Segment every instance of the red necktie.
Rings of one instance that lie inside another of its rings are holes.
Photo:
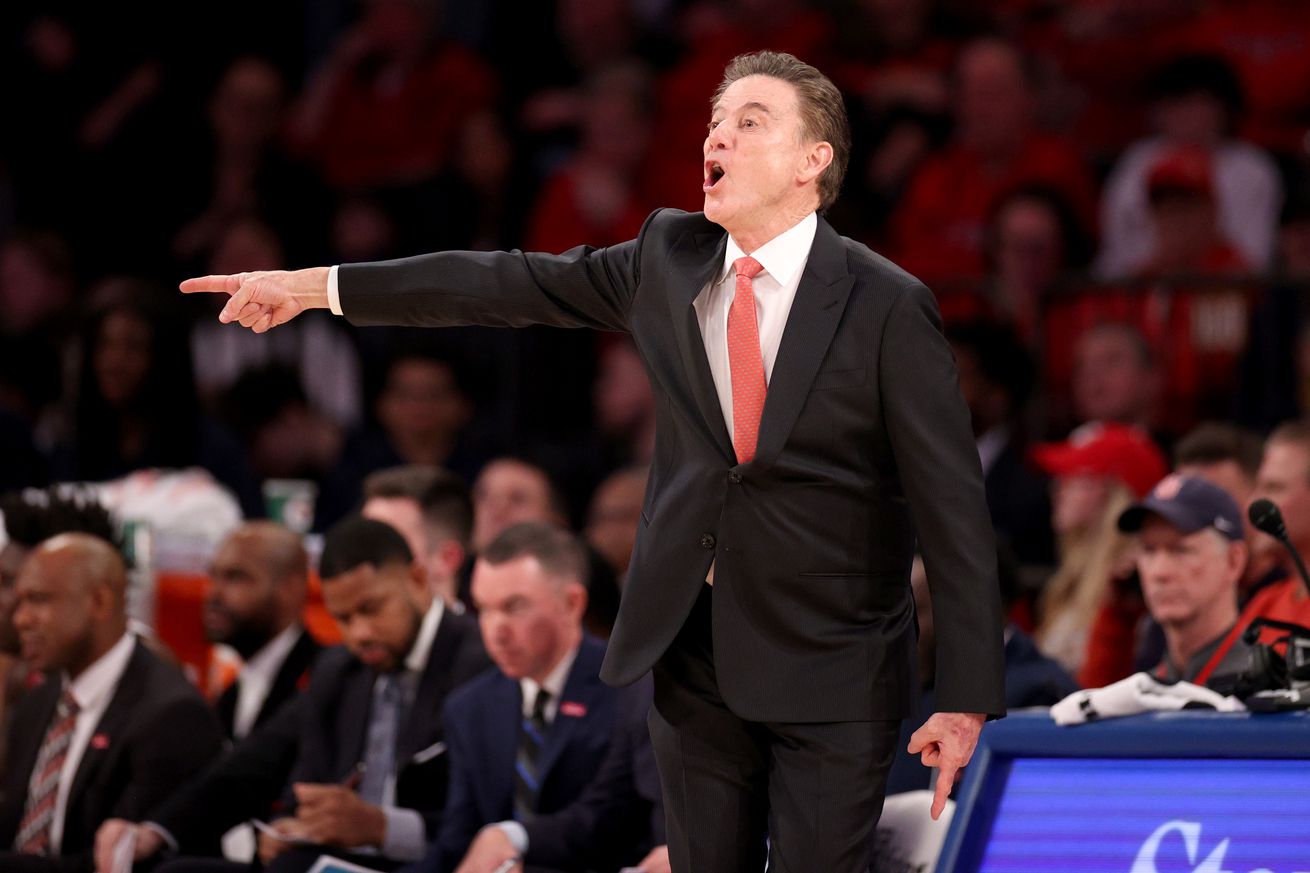
[[[759,337],[753,288],[753,278],[763,270],[762,265],[752,257],[742,257],[733,262],[736,278],[736,293],[728,314],[727,339],[732,391],[733,442],[739,464],[749,462],[755,455],[759,426],[766,395],[766,382]]]
[[[61,771],[76,727],[79,706],[66,689],[57,705],[54,717],[49,725],[41,746],[30,778],[24,812],[13,847],[22,854],[45,855],[50,854],[50,829],[56,804]]]

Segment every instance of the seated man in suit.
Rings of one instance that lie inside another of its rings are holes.
[[[208,640],[230,646],[245,661],[235,681],[215,702],[228,739],[242,739],[300,693],[308,680],[308,672],[321,647],[300,623],[308,585],[308,560],[298,533],[272,521],[255,521],[242,524],[221,543],[210,566],[210,590],[202,617]]]
[[[441,712],[451,690],[486,669],[489,663],[473,620],[450,613],[431,594],[424,575],[399,533],[382,522],[354,517],[341,522],[327,534],[320,564],[325,604],[342,628],[346,647],[325,651],[318,660],[306,694],[253,733],[183,792],[135,826],[137,860],[148,859],[168,847],[190,852],[196,832],[224,830],[257,813],[280,757],[294,757],[281,817],[271,825],[284,839],[261,835],[259,849],[264,871],[283,873],[307,870],[322,853],[334,854],[371,868],[389,870],[420,855],[434,835],[446,794],[447,769]],[[243,871],[261,867],[211,859],[182,857],[158,867],[160,872]],[[105,867],[127,824],[118,822],[97,837],[97,856]],[[313,846],[294,846],[303,839]]]
[[[654,692],[650,674],[619,692],[619,712],[609,749],[595,776],[575,801],[556,813],[535,816],[521,823],[505,822],[484,826],[474,841],[456,873],[472,873],[496,869],[497,860],[519,854],[528,870],[585,871],[630,868],[646,873],[667,873],[670,869],[665,834],[664,810],[647,717]]]
[[[211,708],[175,668],[162,662],[128,632],[125,605],[127,578],[122,558],[108,542],[87,534],[62,534],[41,544],[26,560],[16,582],[14,621],[24,659],[45,679],[18,704],[9,738],[0,812],[0,870],[12,873],[88,873],[93,869],[92,844],[98,826],[112,816],[139,817],[202,769],[221,749],[221,731]]]
[[[604,644],[583,634],[581,621],[586,608],[586,553],[577,537],[551,524],[531,523],[512,526],[480,551],[473,573],[471,590],[487,650],[498,669],[488,672],[451,697],[445,712],[451,763],[450,791],[440,833],[424,860],[406,871],[453,871],[482,826],[501,821],[512,827],[561,810],[580,796],[605,757],[617,717],[617,692],[599,680]],[[512,849],[487,863],[498,865],[518,854]]]

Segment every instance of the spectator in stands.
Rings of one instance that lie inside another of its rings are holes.
[[[1086,168],[1070,143],[1041,134],[1033,125],[1034,84],[1025,58],[1016,46],[989,37],[971,42],[959,51],[955,73],[955,135],[947,149],[927,159],[917,172],[892,222],[899,264],[924,279],[980,277],[983,266],[983,232],[988,213],[1005,192],[1025,184],[1043,182],[1062,192],[1083,216],[1092,216],[1095,187]]]
[[[0,331],[6,336],[17,336],[52,327],[68,315],[75,293],[72,252],[64,240],[51,232],[26,232],[16,234],[0,243]]]
[[[1103,602],[1115,588],[1115,580],[1125,578],[1133,572],[1131,542],[1116,528],[1118,516],[1129,504],[1145,495],[1168,472],[1164,456],[1146,433],[1126,425],[1096,422],[1075,430],[1066,442],[1035,446],[1032,458],[1054,479],[1052,525],[1056,534],[1060,564],[1039,598],[1035,639],[1042,651],[1075,675],[1087,656],[1090,628]]]
[[[948,337],[956,358],[961,391],[969,408],[982,466],[987,499],[995,530],[1021,563],[1049,567],[1054,561],[1049,482],[1029,463],[1023,415],[1037,376],[1030,356],[1012,329],[978,320],[949,328]]]
[[[1291,422],[1278,427],[1267,439],[1252,498],[1268,498],[1280,507],[1287,529],[1290,542],[1304,555],[1310,555],[1310,426],[1303,422]],[[1257,533],[1251,547],[1255,560],[1268,559],[1283,570],[1283,577],[1250,592],[1242,614],[1244,623],[1257,616],[1296,623],[1310,627],[1310,599],[1289,555],[1282,545],[1266,534]]]
[[[473,550],[477,555],[510,526],[526,522],[540,522],[567,528],[569,524],[568,512],[559,489],[545,470],[522,459],[506,457],[490,462],[474,483],[472,491],[474,509]],[[588,596],[584,625],[589,633],[607,640],[617,614],[618,604],[618,583],[615,575],[603,557],[592,548],[584,546],[588,564],[587,576]],[[471,602],[465,585],[464,596]]]
[[[655,407],[649,380],[635,346],[626,336],[605,342],[599,351],[598,372],[592,391],[597,427],[606,439],[605,460],[614,466],[649,463],[653,457],[655,438]]]
[[[472,542],[474,552],[480,552],[508,528],[516,524],[531,521],[567,526],[568,515],[561,496],[548,474],[542,469],[521,459],[506,457],[490,461],[473,484],[474,524]]]
[[[1092,627],[1087,657],[1078,677],[1084,687],[1103,687],[1159,663],[1165,642],[1159,626],[1149,616],[1138,576],[1134,576],[1116,580],[1109,596],[1103,603]],[[1206,481],[1224,490],[1240,508],[1250,502],[1263,451],[1261,438],[1234,425],[1213,422],[1201,425],[1180,439],[1174,448],[1174,473]],[[1272,578],[1282,578],[1283,572],[1271,555],[1258,556],[1250,549],[1239,589],[1239,605]],[[1258,535],[1243,514],[1245,543],[1251,544]]]
[[[465,604],[459,599],[459,572],[468,555],[472,530],[473,509],[467,486],[454,475],[435,467],[409,465],[376,471],[364,480],[361,516],[388,523],[404,536],[416,562],[423,567],[431,593],[455,613],[463,613]]]
[[[1152,673],[1164,682],[1187,681],[1201,686],[1213,678],[1239,671],[1248,663],[1249,648],[1241,637],[1242,626],[1238,622],[1237,589],[1245,568],[1247,552],[1241,511],[1228,493],[1203,479],[1175,474],[1163,479],[1146,498],[1124,511],[1117,522],[1121,531],[1139,535],[1140,546],[1136,561],[1146,603],[1153,619],[1164,629],[1165,657]]]
[[[177,230],[172,240],[173,256],[184,265],[204,264],[217,251],[228,228],[239,219],[255,218],[272,226],[287,244],[293,261],[317,257],[322,251],[326,212],[324,195],[309,170],[286,154],[282,142],[289,96],[283,75],[268,59],[247,55],[231,60],[220,77],[207,106],[208,129],[204,141],[194,147],[196,173],[183,173],[172,195],[176,200]]]
[[[585,536],[590,547],[607,561],[621,585],[629,564],[641,516],[649,469],[643,466],[625,468],[615,472],[601,482],[593,495],[588,512]]]
[[[28,555],[41,543],[61,533],[80,532],[89,534],[109,542],[116,542],[115,526],[106,508],[87,494],[64,494],[46,490],[7,493],[0,497],[0,739],[4,738],[13,705],[25,690],[30,668],[22,659],[17,633],[13,625],[13,612],[15,605],[15,582]]]
[[[106,541],[85,533],[68,533],[46,541],[33,551],[18,574],[13,622],[25,657],[44,680],[20,701],[8,737],[0,820],[0,868],[38,873],[92,873],[95,829],[111,815],[139,816],[201,770],[221,749],[221,731],[212,710],[180,673],[158,659],[128,631],[126,609],[127,571],[117,551]]]
[[[618,693],[598,679],[604,644],[584,634],[581,622],[586,602],[586,555],[580,541],[566,531],[546,524],[524,524],[511,527],[480,551],[473,578],[473,596],[487,649],[497,667],[453,695],[445,710],[451,770],[451,788],[439,835],[423,862],[412,868],[413,873],[453,871],[485,825],[500,823],[524,840],[523,824],[566,807],[581,795],[604,758],[618,718]],[[467,858],[463,870],[490,870],[518,854],[511,844],[490,851],[482,841],[473,847],[476,852],[495,851],[494,857]]]
[[[1282,200],[1282,186],[1276,165],[1265,150],[1237,138],[1244,97],[1236,72],[1220,56],[1182,55],[1170,61],[1158,71],[1152,86],[1154,134],[1128,147],[1107,179],[1101,203],[1102,248],[1096,263],[1096,272],[1105,278],[1130,275],[1147,267],[1155,250],[1157,234],[1151,180],[1162,160],[1179,149],[1194,149],[1210,159],[1215,217],[1221,236],[1233,244],[1242,262],[1262,271],[1273,259],[1277,220]]]
[[[1137,275],[1152,276],[1241,273],[1251,269],[1252,265],[1228,239],[1221,226],[1213,179],[1212,159],[1204,149],[1188,146],[1163,152],[1150,168],[1146,178],[1149,220],[1152,231],[1152,246],[1136,268]]]
[[[278,791],[284,793],[274,829],[317,844],[310,850],[261,836],[259,863],[246,865],[193,857],[181,857],[159,867],[160,873],[304,873],[322,853],[338,855],[370,869],[390,870],[421,855],[426,844],[436,833],[448,781],[441,710],[452,690],[487,669],[488,662],[473,621],[445,610],[432,595],[401,534],[382,522],[352,516],[327,533],[320,565],[325,604],[342,629],[346,646],[322,653],[303,697],[241,743],[180,792],[136,816],[136,860],[152,858],[167,846],[185,855],[198,853],[212,836],[252,817],[265,816]],[[117,821],[97,836],[97,857],[110,858],[115,841],[131,822]]]
[[[1121,323],[1105,323],[1092,328],[1080,337],[1074,349],[1072,388],[1074,412],[1080,422],[1114,422],[1149,430],[1154,424],[1155,411],[1162,389],[1162,379],[1153,351],[1140,332],[1133,326]]]
[[[1210,422],[1199,426],[1180,440],[1174,447],[1174,471],[1179,474],[1201,478],[1221,488],[1231,496],[1239,508],[1247,507],[1252,501],[1264,452],[1263,440],[1256,434],[1238,426],[1221,422]],[[1250,552],[1241,588],[1241,601],[1245,601],[1248,592],[1258,589],[1278,564],[1266,550],[1257,555],[1255,546],[1258,534],[1243,511],[1244,538]]]
[[[992,317],[1012,325],[1026,343],[1034,344],[1041,334],[1041,316],[1049,295],[1067,274],[1085,267],[1089,256],[1090,242],[1081,222],[1066,197],[1048,185],[1029,185],[1017,189],[998,200],[988,220],[985,236],[985,250],[988,278],[985,293]]]
[[[298,534],[269,520],[244,523],[224,540],[213,557],[209,573],[210,584],[203,615],[204,628],[208,640],[230,646],[244,661],[235,681],[217,698],[216,705],[227,738],[239,741],[268,720],[284,705],[296,697],[309,680],[309,671],[321,648],[300,623],[308,586],[308,559]]]
[[[496,88],[494,75],[476,55],[459,45],[440,38],[437,6],[410,0],[368,0],[359,21],[340,37],[331,55],[314,73],[294,113],[294,138],[332,186],[339,189],[371,189],[409,186],[433,180],[445,169],[461,126],[476,112],[492,104]]]
[[[145,468],[202,467],[236,494],[247,514],[262,515],[262,499],[243,452],[228,432],[198,410],[186,332],[168,327],[177,318],[150,286],[131,280],[115,280],[98,289],[99,306],[86,328],[82,345],[82,361],[72,425],[57,448],[53,465],[55,477],[65,480],[102,481]]]
[[[641,172],[651,140],[653,85],[649,72],[637,64],[626,64],[599,72],[587,83],[580,117],[580,142],[576,152],[547,179],[528,220],[525,248],[536,251],[561,252],[583,243],[598,246],[614,244],[633,238],[658,201],[640,187]]]
[[[402,464],[442,467],[470,481],[480,468],[481,452],[462,438],[473,411],[453,362],[439,355],[415,348],[395,353],[388,364],[375,405],[377,427],[365,427],[349,435],[339,463],[326,482],[317,524],[319,528],[339,518],[359,502],[361,482],[369,473]]]

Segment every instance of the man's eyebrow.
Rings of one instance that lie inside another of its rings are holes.
[[[742,105],[741,110],[750,110],[752,109],[764,112],[766,114],[772,114],[768,106],[757,101],[751,101]],[[712,112],[717,113],[724,111],[721,103],[712,107]]]

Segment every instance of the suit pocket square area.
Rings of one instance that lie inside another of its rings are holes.
[[[415,753],[412,757],[411,761],[415,764],[423,764],[436,758],[444,753],[447,749],[445,742],[437,742]]]
[[[864,384],[866,377],[866,368],[861,368],[852,369],[832,370],[822,371],[817,374],[812,384],[811,390],[829,390],[860,386]]]

